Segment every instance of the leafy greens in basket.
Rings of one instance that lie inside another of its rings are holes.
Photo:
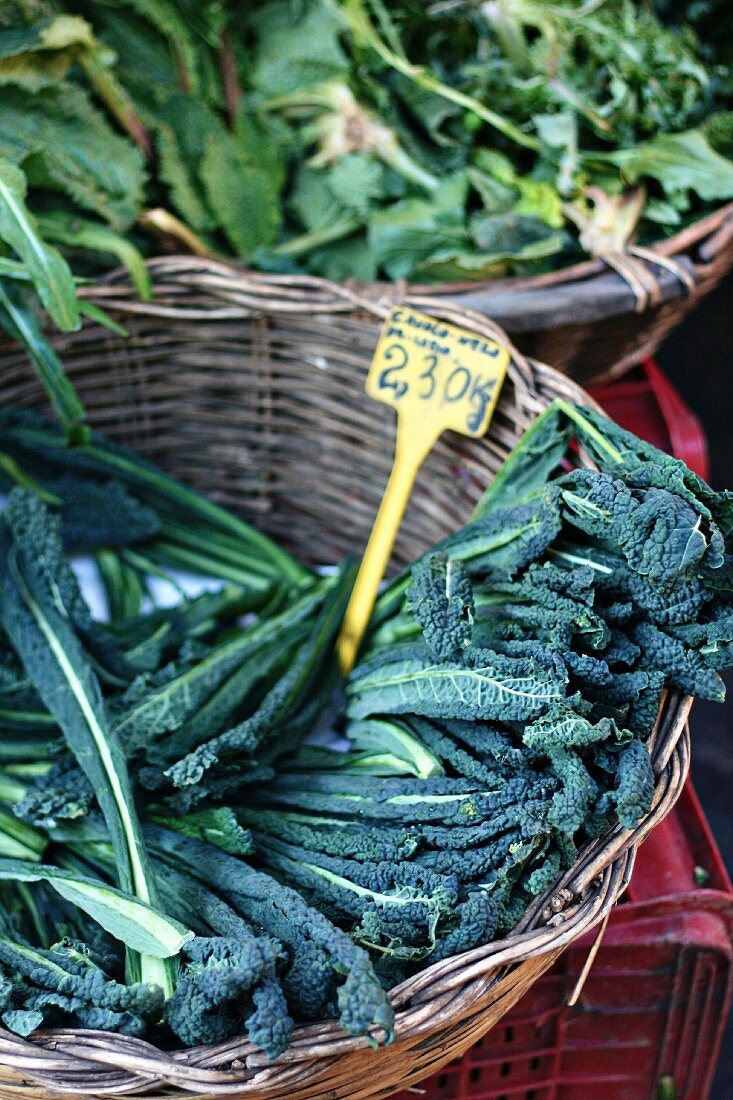
[[[9,0],[0,16],[0,236],[11,252],[0,260],[4,287],[34,283],[49,314],[63,329],[78,325],[80,304],[60,247],[81,274],[119,260],[128,265],[142,297],[150,293],[139,250],[161,235],[187,250],[232,255],[263,269],[312,272],[336,278],[483,279],[562,266],[586,252],[620,251],[637,232],[641,242],[664,236],[733,194],[731,82],[721,49],[723,12],[713,21],[704,3],[680,15],[670,3],[636,4],[628,0],[550,5],[529,0],[259,0],[249,4],[119,0]],[[2,323],[13,326],[12,308],[0,297]]]
[[[472,520],[388,584],[380,597],[336,727],[349,748],[324,747],[308,738],[333,700],[337,677],[333,648],[353,580],[351,564],[318,577],[243,522],[100,435],[71,442],[64,431],[28,412],[0,409],[3,446],[0,487],[12,490],[0,524],[0,1012],[4,1026],[24,1036],[43,1026],[99,1028],[184,1046],[222,1041],[242,1031],[272,1058],[288,1047],[294,1024],[336,1016],[344,1030],[379,1044],[394,1034],[388,989],[425,966],[510,932],[532,903],[547,904],[584,844],[612,828],[635,828],[653,803],[655,725],[665,691],[723,698],[719,670],[733,664],[733,495],[714,492],[682,464],[616,427],[596,411],[555,402],[530,428],[488,489]],[[219,588],[166,606],[156,604],[154,580],[185,568],[216,581]],[[107,621],[92,617],[68,561],[73,552],[92,554],[107,595]],[[574,468],[575,442],[598,463],[599,470]]]

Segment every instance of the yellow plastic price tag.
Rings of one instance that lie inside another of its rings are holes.
[[[442,432],[448,429],[476,438],[486,434],[510,360],[509,350],[494,341],[405,307],[394,307],[384,323],[366,383],[368,396],[395,407],[398,417],[394,463],[352,593],[337,646],[340,664],[344,674],[353,667],[417,472]]]

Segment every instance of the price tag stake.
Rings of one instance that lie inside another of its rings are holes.
[[[397,436],[392,470],[373,526],[337,644],[338,657],[344,675],[353,667],[419,467],[442,433],[449,429],[471,437],[482,437],[488,429],[510,359],[508,350],[494,341],[404,307],[395,307],[388,316],[380,335],[366,383],[367,395],[397,409]]]

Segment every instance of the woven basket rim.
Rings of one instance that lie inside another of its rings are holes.
[[[513,973],[527,960],[561,950],[603,919],[628,884],[637,846],[677,800],[689,767],[689,737],[686,722],[692,699],[669,693],[663,700],[650,744],[656,785],[652,810],[633,831],[616,827],[584,847],[572,868],[528,909],[515,929],[503,939],[433,964],[394,988],[390,995],[397,1012],[397,1036],[427,1034],[449,1021],[456,998],[461,997],[461,1010]],[[243,1036],[202,1048],[165,1051],[134,1037],[71,1029],[43,1030],[24,1040],[0,1027],[0,1064],[59,1093],[67,1080],[73,1095],[118,1095],[162,1083],[196,1093],[235,1089],[237,1096],[256,1096],[268,1086],[286,1087],[289,1073],[298,1073],[297,1085],[317,1080],[318,1066],[367,1047],[367,1038],[347,1036],[335,1020],[297,1026],[290,1049],[272,1062]],[[352,287],[312,277],[270,276],[237,271],[233,266],[187,257],[152,260],[150,270],[167,297],[165,305],[137,301],[126,276],[117,272],[90,290],[107,309],[163,319],[271,315],[356,313],[382,319],[396,300],[504,342],[513,354],[510,375],[522,381],[526,395],[537,394],[537,411],[546,403],[537,390],[538,378],[551,377],[557,392],[595,404],[575,382],[520,354],[503,331],[484,315],[455,306],[445,299],[411,293],[398,299],[395,287],[382,298],[365,297]],[[79,1088],[82,1076],[89,1087]]]
[[[378,299],[398,293],[415,295],[448,296],[469,293],[490,295],[498,292],[531,290],[558,285],[582,283],[608,270],[603,258],[588,258],[554,270],[535,275],[521,275],[485,280],[422,283],[418,281],[404,280],[395,281],[377,280],[366,282],[359,280],[345,280],[345,286],[359,287],[362,295],[374,296]],[[672,258],[690,251],[706,239],[712,237],[730,220],[733,229],[733,201],[703,216],[671,236],[659,239],[648,246],[650,251],[658,253],[661,257]],[[98,292],[99,286],[125,277],[124,269],[118,268],[102,277],[94,287],[80,287],[79,291],[82,296]],[[223,257],[219,259],[197,256],[196,260],[224,266],[239,272],[248,272],[246,263]],[[330,282],[317,276],[295,276],[289,274],[271,276],[274,284],[280,281],[284,285],[302,279]],[[172,254],[160,254],[151,258],[152,264],[171,258]],[[267,272],[256,272],[260,277],[267,278]],[[195,257],[182,254],[180,259]]]

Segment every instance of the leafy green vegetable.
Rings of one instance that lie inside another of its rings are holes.
[[[85,410],[64,372],[59,359],[43,332],[28,302],[21,291],[9,282],[0,278],[0,324],[11,337],[23,345],[28,352],[46,389],[52,404],[67,435],[73,442],[79,442],[87,437],[87,430],[83,423],[86,417]]]
[[[9,91],[0,107],[0,224],[12,218],[13,257],[0,257],[6,275],[32,274],[47,308],[63,328],[79,323],[72,284],[57,255],[54,241],[89,270],[100,270],[113,255],[126,264],[142,297],[150,290],[137,249],[155,245],[147,234],[176,219],[183,240],[205,254],[228,253],[264,270],[317,273],[340,279],[480,280],[556,269],[586,253],[623,250],[638,237],[641,243],[678,229],[733,195],[730,68],[718,22],[693,9],[682,23],[674,4],[641,5],[625,0],[547,6],[532,0],[510,4],[383,2],[376,0],[270,0],[242,8],[232,3],[181,6],[171,0],[35,1],[31,6],[11,0],[0,13],[0,84]],[[25,202],[22,232],[10,210]],[[612,211],[613,233],[599,224]],[[76,236],[68,228],[87,216]]]
[[[108,932],[133,950],[149,957],[162,960],[178,954],[184,943],[193,936],[186,928],[136,897],[96,881],[56,867],[37,864],[30,865],[20,860],[0,859],[0,879],[28,882],[45,881],[64,898],[84,911]]]
[[[65,215],[58,210],[39,215],[39,224],[44,237],[48,240],[67,245],[74,249],[84,249],[113,255],[127,268],[138,296],[144,301],[149,301],[152,296],[151,280],[142,255],[131,241],[102,224],[74,215]]]
[[[667,196],[674,199],[692,190],[704,200],[711,201],[730,198],[733,191],[733,163],[715,151],[703,134],[697,130],[673,134],[659,134],[647,142],[635,148],[606,155],[605,159],[620,166],[627,180],[633,183],[641,179],[650,177],[659,181]]]
[[[80,322],[75,288],[68,265],[61,255],[44,241],[40,235],[34,219],[26,205],[26,180],[22,171],[8,159],[0,159],[0,237],[17,255],[24,265],[44,305],[59,328],[66,331],[79,327]]]
[[[288,1048],[294,1023],[337,1016],[344,1030],[376,1044],[392,1039],[393,1013],[386,990],[431,964],[511,932],[534,898],[551,897],[582,845],[614,828],[635,829],[649,812],[656,790],[650,743],[665,691],[722,697],[720,671],[733,663],[733,497],[715,492],[682,464],[612,424],[597,411],[557,401],[533,424],[481,501],[476,518],[431,549],[381,592],[359,662],[339,694],[333,646],[353,583],[353,566],[316,578],[245,525],[128,452],[95,435],[74,445],[56,427],[25,413],[2,409],[2,488],[13,486],[0,529],[0,1017],[18,1035],[46,1026],[97,1028],[188,1046],[224,1041],[244,1033],[271,1058]],[[73,546],[94,551],[109,596],[110,622],[96,622],[83,600],[66,555]],[[213,589],[191,599],[171,571],[185,563],[208,575]],[[312,175],[304,177],[302,201],[327,217],[327,203]],[[452,116],[418,101],[433,126],[447,126]],[[385,8],[379,27],[393,50],[397,40]],[[172,604],[158,602],[155,580],[168,579]],[[577,466],[578,453],[591,455],[599,469]],[[180,43],[182,63],[193,64],[188,44]],[[344,174],[362,178],[362,158]],[[515,184],[501,163],[502,187]]]
[[[99,684],[72,624],[83,620],[85,613],[74,577],[62,554],[58,526],[52,524],[44,505],[28,490],[16,490],[3,516],[0,571],[2,590],[1,622],[24,663],[26,672],[61,729],[71,749],[91,783],[104,814],[115,850],[118,876],[122,889],[148,904],[156,905],[156,893],[140,831],[122,749],[108,722]],[[141,970],[165,989],[172,988],[168,967],[147,963],[143,954]]]

